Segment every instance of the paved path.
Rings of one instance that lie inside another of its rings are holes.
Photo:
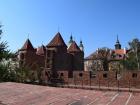
[[[89,90],[77,89],[63,88],[59,88],[43,86],[29,85],[28,84],[14,83],[7,82],[5,83],[0,83],[0,102],[7,105],[140,105],[140,93],[123,92],[111,91],[107,91]]]

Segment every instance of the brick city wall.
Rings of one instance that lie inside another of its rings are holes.
[[[98,86],[115,87],[124,87],[128,88],[131,87],[140,88],[140,71],[126,71],[122,72],[119,74],[115,73],[117,72],[105,71],[100,71],[93,73],[92,73],[88,71],[74,71],[73,74],[73,78],[68,78],[68,72],[66,71],[58,71],[59,77],[64,80],[65,85],[66,84],[77,85],[87,86],[86,85],[94,86]]]

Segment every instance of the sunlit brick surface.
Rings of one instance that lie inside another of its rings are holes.
[[[0,83],[0,102],[7,105],[140,105],[140,93],[119,92],[115,91],[105,91],[89,90],[75,89],[63,88],[59,88],[43,86],[30,85],[26,84],[14,83],[6,82],[8,83]]]

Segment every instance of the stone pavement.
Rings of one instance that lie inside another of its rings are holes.
[[[78,89],[64,88],[60,88],[44,86],[31,85],[27,84],[15,83],[8,82],[4,83],[0,83],[0,102],[1,102],[5,105],[140,105],[140,93],[138,92],[133,92],[135,93],[129,92],[125,92],[111,91],[107,91],[89,90]]]

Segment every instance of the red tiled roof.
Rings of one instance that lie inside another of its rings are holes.
[[[46,53],[46,49],[44,45],[42,45],[42,46],[37,48],[37,50],[36,54],[40,55],[44,55]]]
[[[19,50],[34,50],[33,46],[28,38],[25,43],[21,49]]]
[[[47,46],[47,47],[51,47],[62,46],[67,47],[67,46],[64,41],[60,33],[58,32],[55,36]]]
[[[81,52],[80,48],[78,46],[74,40],[68,49],[68,52]]]
[[[124,54],[127,52],[123,49],[116,49],[115,52],[115,54],[121,54],[119,55]]]

